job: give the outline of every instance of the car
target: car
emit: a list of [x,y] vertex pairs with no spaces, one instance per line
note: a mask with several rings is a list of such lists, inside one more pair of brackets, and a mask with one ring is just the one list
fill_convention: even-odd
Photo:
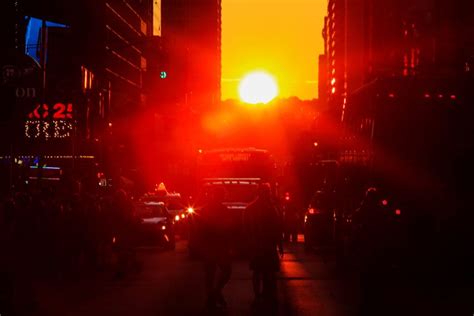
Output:
[[337,210],[335,192],[328,190],[318,190],[313,195],[304,216],[304,240],[305,250],[331,248],[334,244],[336,233],[336,228]]
[[135,205],[135,213],[139,220],[138,239],[139,243],[143,245],[158,245],[163,246],[167,249],[175,249],[175,236],[174,221],[163,202],[140,202]]
[[191,206],[186,207],[184,203],[180,200],[175,199],[166,203],[167,209],[170,214],[174,220],[176,233],[182,237],[188,236],[189,216],[195,211]]
[[158,194],[155,192],[151,193],[148,193],[141,197],[140,197],[139,201],[143,203],[163,203],[170,216],[174,223],[174,230],[180,237],[184,237],[188,235],[188,221],[189,223],[188,217],[193,213],[194,209],[186,203],[184,201],[179,193],[172,193]]

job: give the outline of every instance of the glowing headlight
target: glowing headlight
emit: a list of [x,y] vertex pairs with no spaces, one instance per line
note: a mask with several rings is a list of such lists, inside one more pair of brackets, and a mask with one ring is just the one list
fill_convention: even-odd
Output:
[[185,218],[185,214],[181,214],[181,218],[184,219]]
[[166,230],[166,226],[164,225],[162,225],[161,228],[162,230]]
[[194,209],[192,207],[188,207],[187,210],[187,211],[189,214],[193,214],[194,213]]
[[180,220],[180,216],[178,215],[175,216],[175,221],[179,221]]

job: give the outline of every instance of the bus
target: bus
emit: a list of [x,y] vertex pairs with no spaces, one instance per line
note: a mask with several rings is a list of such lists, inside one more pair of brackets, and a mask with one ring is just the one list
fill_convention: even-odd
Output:
[[[235,239],[234,242],[236,253],[244,253],[245,245],[245,238],[243,238],[242,224],[244,211],[251,202],[256,199],[259,185],[263,183],[267,183],[271,186],[274,197],[277,198],[278,184],[276,180],[276,165],[272,156],[269,151],[263,149],[249,148],[225,148],[202,151],[199,151],[197,162],[197,174],[198,196],[204,199],[210,191],[217,187],[225,189],[225,198],[224,203],[228,210],[227,214],[222,214],[228,221],[236,224],[233,227]],[[194,233],[192,228],[191,230],[189,244],[189,248],[191,256],[197,255],[193,237]],[[197,214],[199,213],[200,198],[196,202]]]
[[206,193],[211,186],[220,186],[224,188],[226,193],[226,200],[225,202],[229,209],[243,209],[256,198],[257,189],[259,184],[264,183],[269,183],[275,196],[277,195],[278,187],[276,179],[276,165],[272,156],[268,150],[252,148],[229,148],[225,149],[215,149],[200,152],[198,157],[197,168],[198,185],[202,193]]

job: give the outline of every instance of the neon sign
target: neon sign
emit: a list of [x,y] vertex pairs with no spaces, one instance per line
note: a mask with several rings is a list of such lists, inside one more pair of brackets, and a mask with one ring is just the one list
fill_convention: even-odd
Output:
[[26,138],[31,139],[42,139],[48,140],[52,138],[59,139],[66,138],[72,136],[73,128],[73,123],[65,120],[55,120],[50,122],[41,120],[27,120],[25,123],[25,128],[24,133]]
[[61,103],[57,103],[51,107],[46,104],[38,104],[33,111],[28,114],[28,119],[46,119],[51,118],[54,120],[69,119],[73,119],[73,106],[71,103],[65,104]]
[[37,104],[33,111],[28,114],[28,118],[24,126],[24,133],[26,138],[40,140],[38,139],[43,139],[47,140],[52,139],[62,139],[72,136],[73,128],[73,107],[72,103],[65,104],[59,102],[50,107],[47,103],[41,104]]

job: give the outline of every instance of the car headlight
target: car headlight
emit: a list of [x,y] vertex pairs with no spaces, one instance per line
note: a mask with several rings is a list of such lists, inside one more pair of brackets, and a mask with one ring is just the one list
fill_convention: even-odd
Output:
[[166,225],[162,225],[161,228],[161,230],[164,230],[162,231],[166,230]]
[[175,216],[175,221],[178,222],[180,220],[180,216],[178,215]]

